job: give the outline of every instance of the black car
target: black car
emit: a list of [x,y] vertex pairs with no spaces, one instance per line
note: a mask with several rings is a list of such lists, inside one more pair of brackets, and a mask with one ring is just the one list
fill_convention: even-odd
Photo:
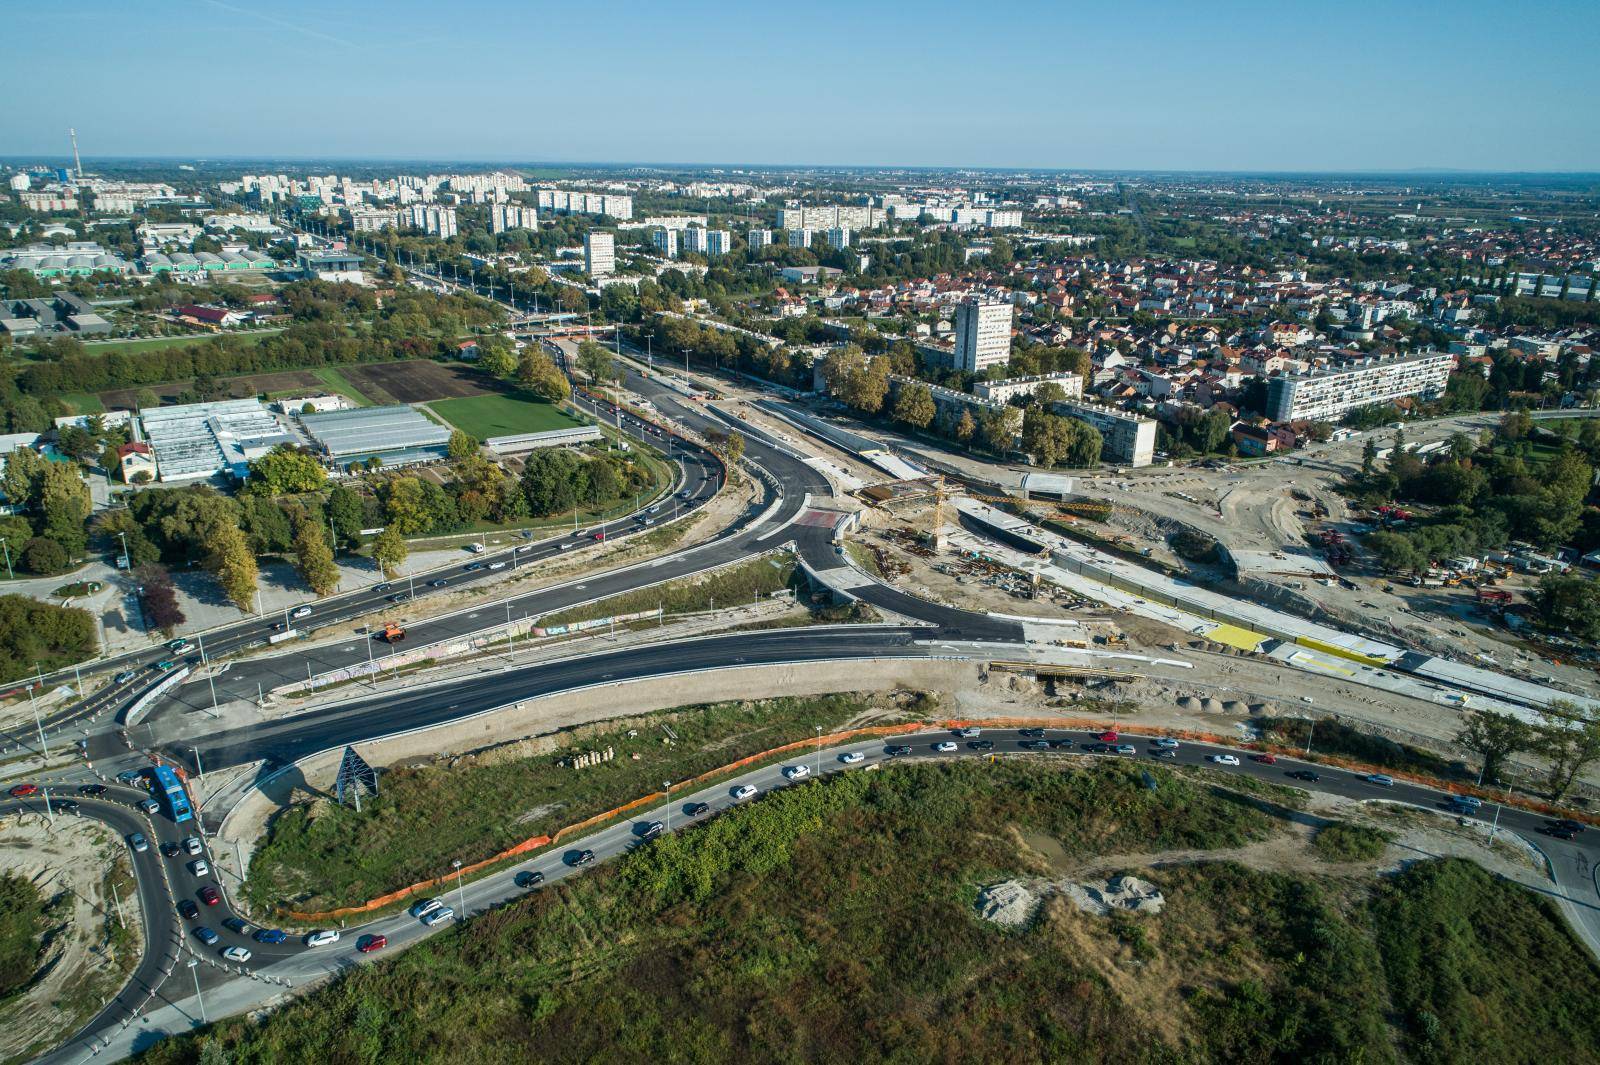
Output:
[[50,799],[50,805],[55,811],[65,813],[77,813],[80,807],[76,801],[69,799]]
[[180,846],[177,842],[169,841],[161,845],[160,850],[163,856],[169,858],[177,857],[181,852]]
[[896,757],[912,754],[912,747],[908,745],[890,745],[885,748],[885,754],[890,757]]
[[689,816],[696,817],[701,816],[708,812],[710,808],[708,803],[703,802],[695,802],[690,804],[685,808]]
[[589,864],[595,861],[595,855],[593,850],[585,849],[571,856],[568,860],[569,865],[577,867]]
[[240,918],[233,916],[225,918],[222,922],[223,926],[237,934],[243,936],[247,936],[251,934],[253,930],[253,926],[248,922]]
[[1024,739],[1019,742],[1019,747],[1029,750],[1046,750],[1050,749],[1050,744],[1046,741],[1042,739]]
[[1539,826],[1538,831],[1553,838],[1563,840],[1573,840],[1578,833],[1556,821]]
[[477,562],[471,562],[462,567],[463,572],[474,572],[484,568],[484,564]]
[[448,586],[448,580],[440,578],[429,582],[429,587],[439,588]]
[[1176,759],[1176,752],[1170,749],[1158,748],[1147,750],[1150,757],[1162,759]]
[[78,790],[81,795],[96,797],[104,795],[107,789],[104,785],[98,784],[86,784],[81,786]]
[[1019,730],[1019,735],[1026,738],[1044,738],[1044,729],[1035,727],[1033,728],[1026,728]]
[[411,597],[406,593],[399,593],[388,597],[388,601],[395,604],[401,604],[409,601]]
[[1061,739],[1054,739],[1049,741],[1050,747],[1054,749],[1065,749],[1073,747],[1073,740],[1063,738]]
[[1570,818],[1562,818],[1551,822],[1556,826],[1567,830],[1575,834],[1582,833],[1587,826],[1583,823]]
[[375,593],[382,593],[390,591],[393,587],[392,583],[384,582],[374,586],[372,590]]
[[179,900],[177,904],[177,909],[181,916],[188,920],[193,920],[197,918],[199,914],[199,909],[195,902],[189,899],[185,898]]
[[1314,771],[1308,770],[1294,770],[1285,774],[1290,778],[1308,782],[1316,782],[1320,780],[1320,775]]
[[653,839],[659,836],[664,832],[665,828],[664,824],[660,821],[652,821],[642,827],[638,834],[641,839],[648,840]]
[[1113,753],[1115,750],[1115,745],[1105,742],[1095,742],[1083,745],[1082,750],[1088,753]]
[[979,740],[969,741],[967,745],[969,749],[977,751],[990,751],[994,749],[994,744],[992,740],[981,739]]
[[523,871],[516,874],[514,881],[515,885],[522,888],[529,888],[542,884],[545,878],[543,873],[539,871]]

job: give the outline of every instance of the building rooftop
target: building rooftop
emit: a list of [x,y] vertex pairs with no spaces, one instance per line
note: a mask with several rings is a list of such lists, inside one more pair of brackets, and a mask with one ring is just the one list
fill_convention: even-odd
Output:
[[430,420],[414,408],[405,404],[302,415],[300,420],[307,432],[331,459],[345,460],[352,456],[367,455],[399,450],[435,447],[448,444],[452,429]]

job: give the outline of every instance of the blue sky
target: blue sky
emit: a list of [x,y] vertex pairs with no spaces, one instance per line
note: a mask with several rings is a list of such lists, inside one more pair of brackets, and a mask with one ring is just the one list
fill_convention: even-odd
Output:
[[673,0],[464,3],[204,0],[6,4],[0,19],[0,156],[65,152],[65,128],[76,125],[85,155],[326,157],[1247,170],[1463,169],[1600,171],[1600,93],[1592,79],[1600,46],[1600,1],[1242,0],[1013,3],[721,3]]

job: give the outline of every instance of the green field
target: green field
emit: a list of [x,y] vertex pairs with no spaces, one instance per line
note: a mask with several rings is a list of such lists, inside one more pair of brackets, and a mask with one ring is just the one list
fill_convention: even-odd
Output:
[[339,367],[321,367],[312,371],[315,376],[326,385],[329,391],[343,396],[360,406],[370,406],[373,402],[354,385]]
[[167,337],[85,342],[84,347],[89,354],[108,354],[114,352],[129,352],[163,348],[190,346],[225,337],[244,345],[255,345],[266,337],[284,331],[280,328],[264,329],[238,332],[193,334]]
[[585,423],[545,400],[526,392],[517,392],[506,395],[487,395],[431,401],[426,406],[452,425],[481,441],[489,438],[581,426]]
[[98,396],[92,393],[65,393],[59,397],[70,409],[73,414],[82,415],[105,413],[105,408]]
[[[1274,870],[1251,869],[1226,859],[1243,842],[1282,833],[1283,818],[1208,776],[1110,762],[1081,768],[1009,758],[996,763],[902,764],[784,789],[473,919],[257,1017],[239,1017],[155,1044],[138,1059],[148,1065],[222,1061],[877,1062],[1086,1062],[1144,1065],[1427,1062],[1550,1063],[1600,1059],[1600,972],[1548,900],[1462,860],[1418,861],[1394,876],[1318,876],[1291,854]],[[1165,894],[1161,913],[1090,915],[1058,897],[1045,902],[1026,926],[1002,927],[977,916],[979,888],[1013,876],[1088,880],[1134,870]],[[1088,864],[1109,853],[1131,856],[1109,867]]]

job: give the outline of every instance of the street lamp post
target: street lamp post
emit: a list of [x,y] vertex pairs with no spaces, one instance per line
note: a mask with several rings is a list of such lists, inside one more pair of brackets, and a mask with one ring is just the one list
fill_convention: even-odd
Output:
[[8,579],[14,579],[14,575],[9,554],[9,550],[6,538],[0,538],[0,550],[3,550],[6,564]]
[[204,774],[202,761],[196,746],[191,746],[191,751],[195,759],[197,774],[197,784],[203,787],[203,778]]
[[817,736],[817,743],[815,761],[815,771],[816,775],[820,776],[820,756],[821,746],[822,726],[814,726]]
[[672,803],[670,790],[671,786],[671,780],[664,781],[663,786],[667,796],[666,815],[666,829],[669,834],[671,830],[671,819]]
[[199,1007],[201,1023],[203,1025],[208,1023],[200,984],[197,969],[198,963],[197,959],[192,958],[188,960],[187,965],[193,977],[196,990],[197,1000]]
[[27,688],[30,699],[30,704],[36,724],[36,728],[43,755],[47,760],[49,755],[47,742],[42,729],[42,722],[37,707],[34,688],[34,684],[29,684]]
[[466,914],[464,902],[464,890],[461,870],[463,862],[459,859],[453,860],[453,866],[456,872],[458,883],[458,912],[460,915],[460,919],[465,919]]
[[1312,739],[1314,732],[1315,719],[1308,715],[1308,734],[1305,751],[1306,755],[1310,755],[1312,747]]
[[124,570],[131,573],[131,559],[128,552],[125,532],[119,532],[118,535],[121,541],[123,549]]

